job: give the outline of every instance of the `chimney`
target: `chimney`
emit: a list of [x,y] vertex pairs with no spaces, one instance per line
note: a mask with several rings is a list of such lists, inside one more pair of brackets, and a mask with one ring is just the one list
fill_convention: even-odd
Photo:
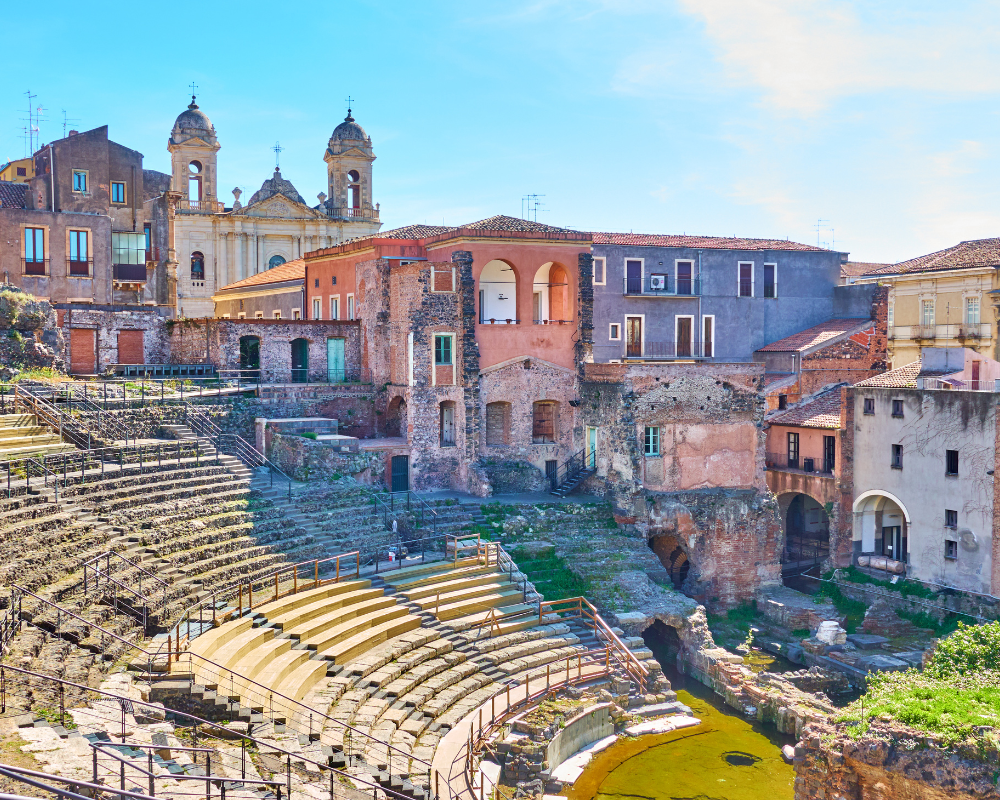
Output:
[[79,132],[76,130],[70,130],[69,132],[69,136],[73,136],[78,135]]

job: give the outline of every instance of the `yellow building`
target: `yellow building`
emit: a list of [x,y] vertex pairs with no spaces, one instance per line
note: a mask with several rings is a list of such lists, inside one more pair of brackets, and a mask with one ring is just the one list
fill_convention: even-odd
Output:
[[30,157],[7,162],[0,166],[0,181],[27,183],[34,175],[33,161]]
[[966,347],[993,359],[998,358],[995,320],[1000,318],[1000,284],[996,275],[1000,262],[1000,239],[982,239],[962,242],[950,248],[893,265],[887,265],[852,279],[855,283],[876,282],[890,286],[888,305],[889,358],[894,369],[919,360],[921,347]]

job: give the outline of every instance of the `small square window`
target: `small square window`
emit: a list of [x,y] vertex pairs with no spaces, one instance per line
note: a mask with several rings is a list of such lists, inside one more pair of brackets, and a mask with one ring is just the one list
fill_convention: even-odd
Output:
[[316,278],[314,280],[314,288],[319,288],[319,280],[320,279]]
[[957,476],[959,471],[959,451],[955,450],[946,450],[946,475],[951,476]]
[[18,177],[26,177],[27,173],[26,167],[17,167],[16,172]]
[[647,456],[658,456],[660,453],[660,428],[657,426],[646,426],[644,434],[644,454]]
[[616,341],[621,341],[621,329],[619,323],[610,323],[609,328],[609,340]]
[[958,556],[958,542],[953,540],[945,540],[945,558],[949,560],[957,560]]
[[280,310],[276,310],[272,312],[274,320],[275,319],[281,319],[281,312]]
[[76,192],[85,193],[87,192],[88,182],[88,175],[87,171],[81,170],[74,170],[72,174],[72,191]]
[[256,311],[255,314],[255,319],[263,319],[264,315],[262,311]]
[[903,400],[894,399],[892,402],[892,417],[902,418],[904,415],[903,404]]
[[293,320],[297,320],[301,319],[301,313],[299,309],[294,309],[292,313],[293,313]]
[[902,445],[894,444],[892,446],[892,454],[891,467],[895,469],[902,469],[903,465],[903,449]]
[[874,398],[864,398],[863,409],[863,413],[866,415],[875,415],[875,402]]
[[778,394],[778,410],[785,410],[787,407],[787,394]]
[[958,528],[958,517],[957,510],[945,509],[945,527],[952,528]]
[[126,201],[125,182],[112,181],[111,184],[111,203],[124,204]]
[[333,276],[332,277],[332,285],[337,285],[337,276],[335,275]]

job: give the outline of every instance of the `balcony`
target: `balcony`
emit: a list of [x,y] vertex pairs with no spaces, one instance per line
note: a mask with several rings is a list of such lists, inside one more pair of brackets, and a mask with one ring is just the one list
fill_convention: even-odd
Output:
[[629,359],[654,360],[676,360],[708,358],[712,357],[714,344],[710,342],[706,343],[686,340],[673,341],[634,343],[627,343],[625,350],[625,358]]
[[696,297],[700,295],[700,278],[684,278],[676,279],[673,275],[665,274],[654,274],[646,277],[645,285],[640,277],[632,276],[626,278],[623,295],[630,297],[640,296],[645,297]]
[[176,210],[190,213],[222,213],[225,209],[223,203],[215,200],[200,200],[182,199],[177,201]]
[[366,220],[374,222],[379,222],[379,206],[373,208],[335,207],[330,207],[330,216],[337,219],[358,220]]
[[917,378],[917,388],[927,390],[960,391],[972,391],[996,393],[1000,392],[1000,379],[968,380],[957,378],[949,378],[945,379],[928,377]]
[[911,336],[915,339],[936,339],[937,326],[933,324],[925,324],[923,325],[911,326]]
[[834,472],[834,463],[828,461],[822,457],[803,457],[789,458],[787,454],[766,452],[765,461],[767,469],[773,469],[811,474],[816,474],[822,476],[832,476]]
[[989,331],[984,333],[982,324],[977,323],[964,323],[958,326],[958,332],[957,337],[960,339],[980,339],[989,337]]
[[30,259],[21,259],[23,275],[36,276],[44,276],[48,275],[49,271],[48,267],[49,263],[49,259],[43,259],[34,258]]
[[114,281],[122,283],[144,283],[146,280],[147,273],[145,264],[124,264],[113,264],[113,277]]
[[67,260],[67,274],[71,277],[78,277],[87,278],[92,277],[92,269],[93,259],[87,259],[71,258]]

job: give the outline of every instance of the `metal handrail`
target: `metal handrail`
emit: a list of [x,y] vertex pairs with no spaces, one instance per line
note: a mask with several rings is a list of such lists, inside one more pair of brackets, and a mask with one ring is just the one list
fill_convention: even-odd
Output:
[[[61,797],[71,798],[73,800],[92,800],[101,792],[111,792],[106,785],[93,783],[73,778],[69,778],[16,766],[0,763],[0,773],[10,779],[19,781],[40,790],[54,793]],[[93,792],[93,797],[80,794],[45,784],[31,778],[39,778],[68,784],[73,787],[79,787]],[[113,794],[135,800],[158,800],[153,796],[123,789],[115,789]],[[13,797],[10,795],[0,795],[0,797]]]
[[596,451],[592,451],[588,454],[586,450],[580,450],[572,455],[556,469],[550,479],[551,491],[555,492],[566,483],[587,469],[594,469],[596,465]]

